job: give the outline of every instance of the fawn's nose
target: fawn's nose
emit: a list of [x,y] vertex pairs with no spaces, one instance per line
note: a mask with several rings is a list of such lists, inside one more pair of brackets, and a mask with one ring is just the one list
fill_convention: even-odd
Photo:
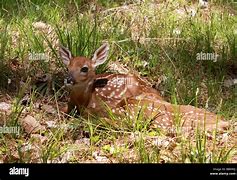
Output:
[[73,77],[72,73],[68,73],[68,74],[64,81],[65,84],[74,84],[75,82],[74,78]]

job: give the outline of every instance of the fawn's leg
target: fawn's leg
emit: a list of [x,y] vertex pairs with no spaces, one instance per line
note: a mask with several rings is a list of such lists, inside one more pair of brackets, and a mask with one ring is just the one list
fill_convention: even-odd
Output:
[[69,100],[68,104],[61,109],[62,112],[68,114],[75,108],[75,104],[70,101]]

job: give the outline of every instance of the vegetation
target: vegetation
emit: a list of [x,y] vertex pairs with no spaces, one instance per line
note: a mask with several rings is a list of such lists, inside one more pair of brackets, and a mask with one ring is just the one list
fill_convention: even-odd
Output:
[[[22,129],[19,134],[0,133],[0,161],[5,162],[107,162],[135,162],[144,163],[148,162],[163,163],[169,162],[176,163],[201,163],[236,162],[236,129],[232,129],[222,134],[215,133],[211,134],[197,130],[191,138],[177,132],[176,136],[170,136],[163,132],[148,128],[142,117],[138,117],[135,124],[128,118],[123,119],[120,125],[116,122],[117,118],[110,112],[111,116],[110,120],[98,117],[86,117],[68,116],[61,113],[60,109],[67,101],[68,93],[64,83],[66,69],[59,58],[58,49],[60,44],[70,49],[75,55],[91,57],[94,51],[105,41],[109,42],[111,48],[108,63],[97,69],[97,73],[114,71],[109,64],[117,63],[127,70],[137,73],[152,84],[154,88],[158,89],[167,101],[177,104],[187,104],[208,109],[223,116],[231,122],[236,122],[237,116],[237,86],[224,86],[225,82],[237,77],[237,3],[233,1],[212,0],[209,4],[209,8],[201,8],[196,1],[176,0],[147,0],[143,1],[135,0],[120,0],[116,1],[108,0],[54,0],[50,1],[42,0],[1,0],[0,7],[0,101],[12,105],[8,110],[0,110],[0,125],[5,126],[18,126]],[[39,123],[38,130],[26,131],[21,122],[25,120],[28,114]],[[216,59],[200,60],[196,57],[201,53],[211,53],[218,55]]]

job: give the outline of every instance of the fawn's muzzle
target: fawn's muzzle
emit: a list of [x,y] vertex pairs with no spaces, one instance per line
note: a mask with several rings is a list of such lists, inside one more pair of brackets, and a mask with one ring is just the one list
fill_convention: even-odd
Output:
[[75,81],[72,75],[72,74],[69,73],[65,79],[64,80],[64,84],[67,85],[71,85],[75,84]]

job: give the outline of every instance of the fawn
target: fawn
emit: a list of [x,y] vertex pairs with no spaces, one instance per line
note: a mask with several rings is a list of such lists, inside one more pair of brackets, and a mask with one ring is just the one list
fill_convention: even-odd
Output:
[[179,123],[181,127],[192,129],[198,126],[205,127],[208,131],[216,128],[223,129],[227,127],[229,124],[216,114],[209,112],[204,109],[197,108],[189,105],[174,105],[163,100],[158,91],[148,85],[140,78],[131,74],[95,74],[95,68],[106,61],[109,51],[109,46],[107,42],[97,49],[91,59],[84,57],[74,57],[69,50],[64,47],[61,47],[59,53],[65,65],[67,66],[69,74],[69,79],[72,86],[70,94],[70,99],[66,112],[67,113],[71,112],[75,106],[79,113],[82,107],[88,111],[88,112],[96,115],[108,117],[108,111],[105,107],[109,107],[111,111],[119,117],[123,116],[127,116],[132,119],[136,117],[139,112],[142,108],[145,119],[150,119],[153,127],[165,130],[175,127],[175,124]]

